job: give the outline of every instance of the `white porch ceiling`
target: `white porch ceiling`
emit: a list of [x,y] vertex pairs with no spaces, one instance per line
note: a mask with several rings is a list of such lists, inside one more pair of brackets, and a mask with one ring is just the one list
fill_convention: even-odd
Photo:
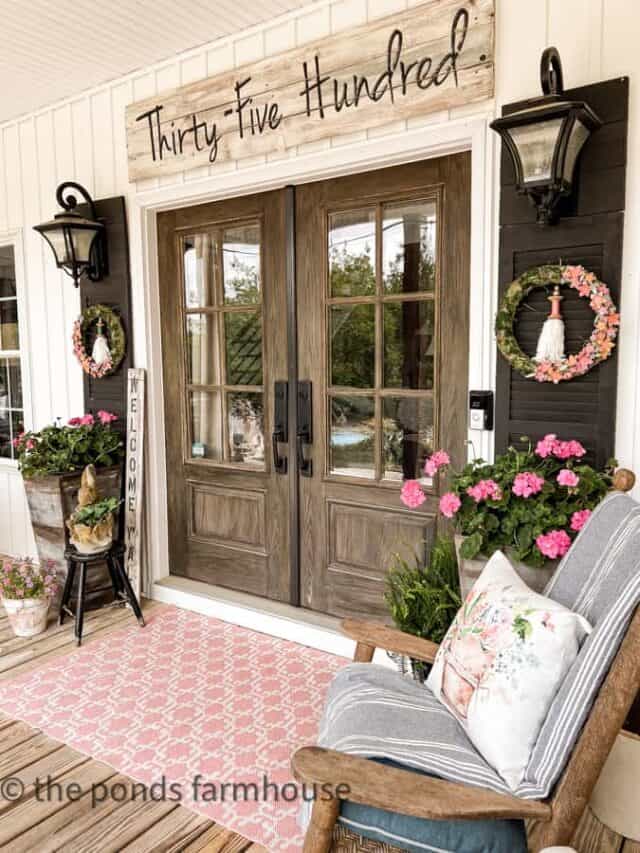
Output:
[[0,0],[0,123],[25,114],[57,101],[214,40],[240,31],[305,5],[306,0]]

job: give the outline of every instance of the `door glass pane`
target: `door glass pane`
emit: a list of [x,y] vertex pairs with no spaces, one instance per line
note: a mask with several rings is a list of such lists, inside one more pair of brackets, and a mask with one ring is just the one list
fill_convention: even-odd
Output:
[[191,308],[211,306],[215,304],[214,270],[215,262],[215,242],[213,236],[209,234],[199,234],[194,236],[185,238],[183,242],[183,264],[184,272],[185,304],[187,308]]
[[220,394],[216,392],[195,391],[190,393],[191,401],[191,457],[218,460],[222,459],[222,418]]
[[187,344],[189,379],[189,384],[215,385],[220,383],[220,379],[216,325],[217,319],[214,314],[188,314],[186,318],[187,322]]
[[385,205],[383,216],[383,283],[386,293],[404,293],[435,290],[436,240],[436,203],[432,201],[419,201],[401,204]]
[[330,310],[331,328],[331,382],[332,386],[366,388],[372,388],[375,384],[375,304],[362,304],[360,305],[333,305]]
[[233,311],[224,313],[225,333],[226,371],[226,384],[231,385],[248,385],[253,386],[262,384],[262,328],[261,315],[260,311],[244,312]]
[[4,301],[0,301],[0,349],[5,350],[15,350],[19,349],[19,339],[17,309],[17,300],[11,299]]
[[330,417],[331,423],[330,446],[330,473],[369,478],[375,478],[375,406],[373,397],[351,396],[342,396],[330,398]]
[[251,224],[228,229],[224,231],[223,240],[224,300],[225,304],[259,304],[261,287],[260,274],[260,228],[258,224]]
[[264,466],[264,422],[263,395],[259,393],[231,392],[227,395],[228,441],[229,462]]
[[376,290],[376,220],[374,209],[336,213],[330,215],[328,229],[329,234],[328,245],[330,285],[330,292],[332,297],[364,295],[374,294]]
[[383,401],[383,471],[386,478],[400,481],[404,479],[421,479],[423,472],[424,464],[433,447],[433,403],[431,399],[423,399],[412,397],[386,397]]
[[433,389],[435,340],[434,331],[434,303],[430,300],[385,303],[383,308],[384,328],[384,386],[388,388],[398,387],[416,389]]

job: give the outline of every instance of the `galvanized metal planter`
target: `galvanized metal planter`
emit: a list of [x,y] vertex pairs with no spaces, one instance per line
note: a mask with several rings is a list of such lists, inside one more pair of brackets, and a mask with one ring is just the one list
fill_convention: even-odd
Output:
[[[542,592],[558,565],[559,560],[548,560],[542,568],[534,568],[514,559],[513,555],[507,548],[506,553],[518,574],[531,589],[538,593]],[[464,537],[456,533],[454,538],[458,565],[462,599],[466,597],[488,561],[487,557],[479,556],[473,559],[467,559],[460,556],[460,548]]]

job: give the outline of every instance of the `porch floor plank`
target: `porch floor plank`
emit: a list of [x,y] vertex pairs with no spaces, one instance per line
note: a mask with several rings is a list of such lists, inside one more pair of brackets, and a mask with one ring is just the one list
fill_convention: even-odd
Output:
[[[0,778],[14,777],[22,787],[20,799],[13,800],[0,796],[0,853],[95,853],[120,853],[240,853],[266,853],[265,849],[175,802],[130,801],[118,802],[111,798],[92,805],[91,788],[96,785],[122,783],[129,792],[134,782],[107,765],[84,755],[5,713],[0,713]],[[53,658],[76,651],[71,618],[61,628],[53,622],[44,634],[28,639],[14,638],[5,615],[0,617],[0,680],[13,678],[45,664]],[[85,618],[84,645],[136,622],[129,608],[106,608],[88,612]],[[48,778],[57,783],[79,785],[79,792],[72,796],[36,797],[35,781]],[[164,605],[144,600],[143,609],[145,616]]]
[[185,808],[177,807],[139,836],[127,846],[122,848],[122,853],[179,853],[204,833],[211,824],[210,820]]

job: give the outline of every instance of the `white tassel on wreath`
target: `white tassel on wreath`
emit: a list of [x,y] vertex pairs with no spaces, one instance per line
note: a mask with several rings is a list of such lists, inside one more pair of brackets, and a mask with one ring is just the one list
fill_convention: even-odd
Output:
[[104,322],[100,316],[97,323],[97,332],[92,351],[92,358],[96,365],[100,365],[111,358],[111,354],[106,336],[104,334]]
[[565,357],[565,347],[564,324],[560,308],[560,304],[563,298],[560,294],[560,288],[556,285],[552,295],[548,298],[551,303],[551,311],[542,328],[538,341],[535,359],[537,361],[562,361]]

